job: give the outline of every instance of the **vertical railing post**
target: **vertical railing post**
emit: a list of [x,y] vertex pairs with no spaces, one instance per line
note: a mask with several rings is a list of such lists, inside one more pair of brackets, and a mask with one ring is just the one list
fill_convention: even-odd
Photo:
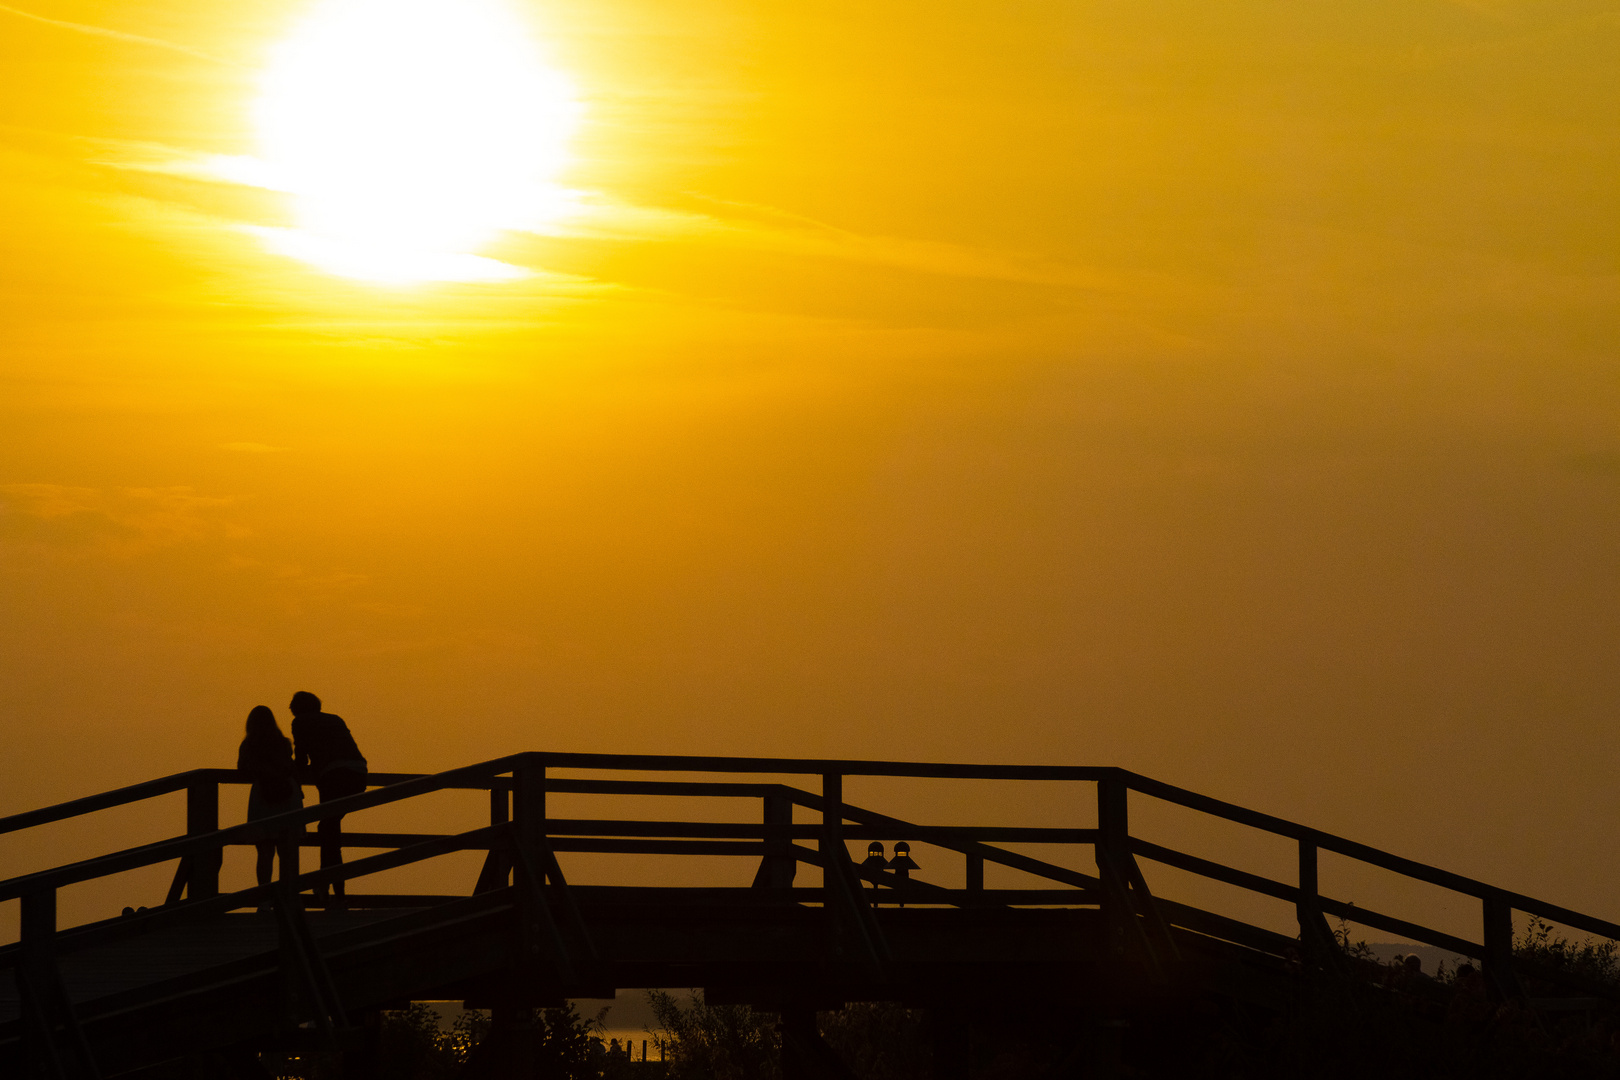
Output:
[[[509,850],[499,833],[493,833],[483,866],[474,888],[474,893],[483,893],[508,886],[512,868]],[[498,777],[491,777],[489,792],[489,819],[492,830],[508,823],[511,819],[511,800],[509,792]]]
[[[307,832],[305,825],[298,825],[284,831],[276,839],[279,867],[279,882],[294,883],[301,873],[301,841]],[[295,894],[297,890],[293,889],[288,892],[288,896]]]
[[1320,904],[1319,848],[1311,837],[1301,837],[1298,841],[1298,891],[1296,897],[1296,918],[1302,950],[1319,962],[1336,969],[1341,959],[1338,943],[1327,923]]
[[94,1080],[100,1073],[56,964],[57,894],[55,888],[42,888],[20,896],[20,953],[15,971],[20,999],[24,1057],[32,1074],[59,1077],[87,1077]]
[[822,779],[823,813],[823,833],[828,839],[841,841],[843,830],[843,775],[839,773],[824,773]]
[[1112,913],[1109,920],[1117,930],[1125,925],[1134,917],[1128,907],[1128,884],[1124,873],[1125,861],[1129,856],[1128,790],[1122,778],[1110,776],[1097,781],[1098,820],[1097,863],[1103,891],[1103,903]]
[[1296,900],[1296,914],[1302,933],[1306,932],[1314,914],[1319,910],[1319,872],[1318,849],[1312,840],[1303,838],[1298,841],[1298,894]]
[[51,1021],[48,991],[53,963],[52,955],[56,925],[56,892],[49,888],[23,894],[20,900],[19,932],[21,955],[15,972],[22,1015],[26,1057],[41,1065],[47,1065],[46,1074],[62,1074],[62,1064]]
[[93,1078],[99,1075],[93,1056],[77,1018],[73,1003],[60,979],[55,956],[55,938],[57,926],[57,893],[53,887],[25,893],[20,899],[20,956],[15,970],[20,999],[24,1057],[33,1067],[32,1072],[58,1077],[87,1076]]
[[[511,813],[515,839],[520,850],[533,860],[541,848],[548,831],[546,820],[546,768],[542,759],[527,754],[514,769]],[[536,862],[543,872],[543,862]]]
[[867,964],[869,977],[883,979],[884,966],[893,958],[870,905],[864,897],[844,840],[843,773],[826,772],[822,776],[823,818],[819,843],[823,866],[823,889],[825,910],[836,917],[849,936],[843,939],[856,950],[861,962]]
[[545,760],[532,753],[519,758],[512,771],[511,818],[511,848],[519,914],[516,940],[519,978],[526,983],[543,977],[548,944],[551,958],[558,966],[566,964],[567,952],[543,888],[551,867],[543,855],[546,833]]
[[[492,827],[508,824],[512,816],[512,792],[493,781],[490,790],[490,823]],[[491,874],[493,887],[503,887],[508,883],[511,869],[507,850],[493,843],[485,862]],[[542,790],[542,813],[544,812]]]
[[[188,836],[205,835],[219,830],[219,786],[217,781],[194,780],[187,785],[186,809],[187,813],[186,830]],[[219,894],[219,877],[223,854],[223,848],[198,853],[192,857],[186,897],[192,900],[212,898]]]
[[1098,865],[1102,888],[1105,919],[1116,947],[1123,956],[1127,933],[1140,944],[1149,963],[1162,975],[1164,962],[1180,960],[1180,952],[1170,925],[1154,900],[1132,850],[1128,816],[1128,774],[1117,770],[1098,781]]
[[[1125,961],[1128,953],[1127,940],[1144,941],[1130,897],[1127,864],[1131,858],[1128,811],[1128,789],[1122,776],[1113,771],[1097,782],[1097,830],[1096,855],[1105,931],[1105,957],[1117,964]],[[1118,1004],[1109,1002],[1104,1004],[1084,1035],[1090,1059],[1087,1074],[1113,1078],[1121,1075],[1119,1061],[1124,1022]]]
[[966,856],[965,883],[966,889],[973,892],[983,892],[985,887],[984,881],[985,861],[982,855],[969,852]]
[[791,849],[792,843],[790,828],[792,824],[793,806],[789,798],[782,794],[768,794],[763,797],[763,823],[765,827],[765,852],[753,883],[755,888],[780,889],[791,888],[796,873],[797,861]]
[[830,909],[837,902],[834,898],[834,875],[839,872],[835,860],[846,860],[848,856],[843,839],[843,775],[839,773],[824,773],[822,779],[823,819],[819,847],[823,860],[823,888],[827,895],[826,903]]
[[1503,999],[1512,1000],[1523,996],[1512,968],[1513,938],[1513,908],[1505,895],[1493,892],[1483,897],[1483,943],[1485,948],[1484,971],[1488,985]]
[[56,929],[57,909],[56,892],[54,888],[46,888],[25,893],[20,897],[19,934],[22,953],[26,963],[48,962],[51,956]]
[[489,792],[490,812],[490,826],[496,826],[507,823],[510,819],[510,794],[506,789],[493,782]]

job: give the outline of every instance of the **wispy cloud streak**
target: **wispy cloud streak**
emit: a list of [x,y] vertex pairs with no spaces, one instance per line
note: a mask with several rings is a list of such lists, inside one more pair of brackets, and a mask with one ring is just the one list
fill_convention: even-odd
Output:
[[0,551],[18,547],[95,550],[121,557],[220,535],[229,537],[243,535],[242,528],[221,516],[233,503],[231,499],[196,495],[189,487],[129,487],[109,489],[42,483],[0,483]]
[[[631,243],[653,241],[686,240],[736,248],[880,266],[948,277],[1003,281],[1090,291],[1114,288],[1119,281],[1098,269],[1059,262],[1029,252],[1001,251],[942,241],[860,233],[774,207],[687,192],[675,206],[623,201],[603,192],[565,191],[571,209],[563,218],[533,232],[561,240],[581,239]],[[99,165],[268,191],[280,190],[272,171],[258,158],[194,153],[157,144],[102,140]],[[457,257],[467,265],[425,277],[432,280],[508,281],[543,272],[468,255]],[[295,230],[247,225],[249,230],[278,250],[291,243],[308,242]]]
[[1029,254],[997,251],[947,242],[858,233],[772,207],[693,194],[686,197],[706,210],[641,206],[597,198],[586,202],[581,213],[553,230],[558,235],[594,236],[605,239],[700,239],[759,250],[877,265],[943,276],[1008,281],[1082,289],[1097,289],[1109,286],[1108,277],[1090,269],[1058,264]]
[[183,54],[224,66],[238,66],[229,61],[201,50],[173,42],[93,25],[50,18],[0,3],[0,12],[19,18],[50,26],[67,31],[165,50]]

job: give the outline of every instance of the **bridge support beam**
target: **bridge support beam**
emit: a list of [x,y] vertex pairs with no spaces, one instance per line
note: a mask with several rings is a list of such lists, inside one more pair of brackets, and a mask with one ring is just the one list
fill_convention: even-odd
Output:
[[513,1006],[496,1006],[491,1012],[491,1026],[487,1033],[474,1049],[463,1071],[464,1080],[535,1080],[539,1063],[536,1045],[540,1037],[539,1022],[532,1008]]
[[1124,1032],[1129,1024],[1117,1014],[1107,1013],[1092,1020],[1085,1029],[1082,1048],[1085,1068],[1082,1074],[1088,1080],[1117,1080],[1124,1075]]
[[931,1007],[926,1013],[931,1049],[931,1073],[933,1080],[968,1080],[971,1073],[971,1028],[961,1008]]
[[290,1026],[311,1019],[327,1041],[335,1040],[339,1030],[348,1025],[333,978],[307,920],[301,901],[287,881],[279,883],[275,892],[274,905],[278,929],[278,952],[281,971],[284,1019]]
[[784,1009],[780,1016],[780,1063],[783,1080],[857,1080],[856,1076],[837,1056],[820,1035],[814,1011],[808,1008]]
[[341,1052],[341,1080],[384,1080],[380,1071],[380,1051],[382,1028],[382,1013],[374,1009],[368,1011],[362,1018],[357,1031],[352,1033],[358,1036],[354,1043]]
[[24,1024],[25,1054],[32,1076],[47,1080],[95,1080],[100,1074],[80,1026],[75,1008],[57,969],[54,946],[57,912],[56,890],[44,889],[21,896],[20,927],[21,960],[14,969]]
[[823,818],[820,841],[825,909],[834,919],[835,935],[841,930],[842,946],[855,962],[864,964],[873,980],[882,983],[887,977],[892,955],[882,930],[865,895],[844,841],[843,776],[835,772],[823,775]]

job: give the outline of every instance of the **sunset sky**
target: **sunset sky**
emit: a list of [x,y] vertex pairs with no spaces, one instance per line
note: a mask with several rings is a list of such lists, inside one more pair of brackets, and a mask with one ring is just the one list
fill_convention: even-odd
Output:
[[0,782],[0,815],[191,767],[232,765],[247,710],[309,688],[347,719],[376,770],[429,770],[527,749],[756,754],[1120,765],[1615,919],[1620,903],[1620,3],[1591,0],[1272,2],[586,0],[19,0],[0,7]]

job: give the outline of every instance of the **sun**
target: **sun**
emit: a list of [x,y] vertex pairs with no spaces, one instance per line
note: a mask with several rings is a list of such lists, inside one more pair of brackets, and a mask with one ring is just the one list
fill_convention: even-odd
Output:
[[545,64],[529,27],[503,0],[321,0],[273,50],[260,84],[254,115],[260,147],[258,164],[265,184],[292,195],[297,226],[292,230],[258,230],[273,248],[347,277],[391,282],[512,277],[524,271],[477,254],[505,230],[540,228],[563,211],[569,201],[555,179],[569,160],[568,142],[582,111],[568,80]]

